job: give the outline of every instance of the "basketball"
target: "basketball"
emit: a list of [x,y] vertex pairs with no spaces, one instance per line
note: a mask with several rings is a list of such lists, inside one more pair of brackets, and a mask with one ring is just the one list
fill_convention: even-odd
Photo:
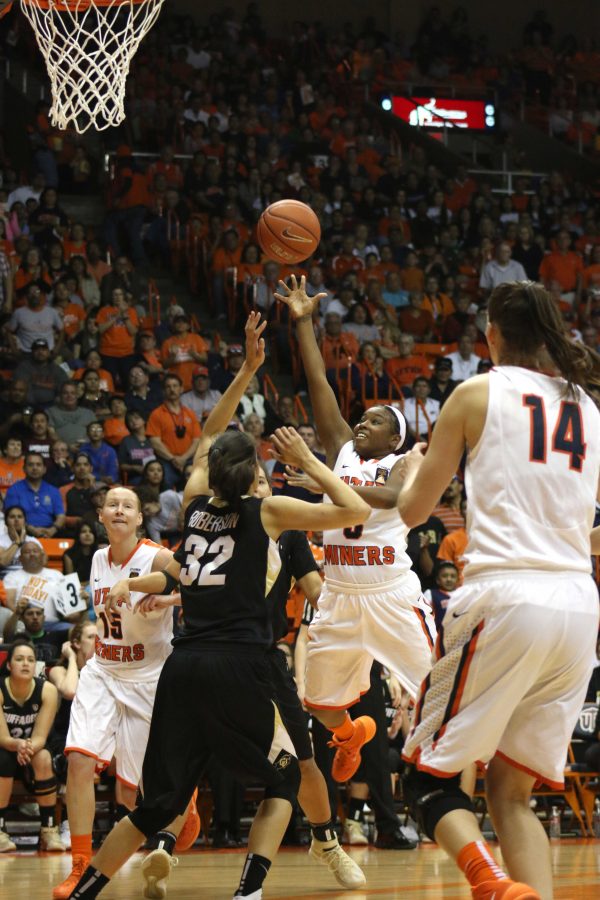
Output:
[[292,264],[304,261],[314,253],[320,241],[321,229],[317,216],[309,206],[299,201],[286,199],[273,203],[264,210],[257,225],[257,238],[262,249],[269,259],[282,263]]

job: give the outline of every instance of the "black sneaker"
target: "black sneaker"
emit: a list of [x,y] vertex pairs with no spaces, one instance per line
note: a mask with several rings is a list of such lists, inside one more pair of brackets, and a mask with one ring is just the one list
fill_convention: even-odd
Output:
[[398,828],[392,832],[379,832],[376,840],[374,844],[375,848],[385,850],[413,850],[417,848],[417,843],[406,837],[400,828]]

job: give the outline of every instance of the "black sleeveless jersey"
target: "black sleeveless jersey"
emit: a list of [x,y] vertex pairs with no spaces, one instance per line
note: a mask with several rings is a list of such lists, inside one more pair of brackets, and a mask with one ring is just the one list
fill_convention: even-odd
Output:
[[39,678],[34,678],[34,689],[30,697],[20,706],[11,696],[8,689],[9,675],[0,679],[0,689],[3,700],[2,706],[4,715],[11,737],[15,739],[23,739],[31,736],[42,702],[42,692],[45,679]]
[[290,629],[291,624],[288,620],[286,607],[293,580],[297,581],[310,572],[320,570],[312,554],[305,532],[290,530],[282,533],[279,539],[278,545],[281,562],[281,569],[268,597],[272,619],[273,637],[275,643],[286,636]]
[[173,645],[185,644],[189,647],[218,643],[242,643],[267,647],[273,642],[267,597],[281,566],[277,545],[265,532],[260,517],[262,501],[252,497],[243,498],[238,511],[214,497],[202,496],[192,501],[186,511],[182,542],[174,557],[181,564],[180,583],[184,623],[183,631]]

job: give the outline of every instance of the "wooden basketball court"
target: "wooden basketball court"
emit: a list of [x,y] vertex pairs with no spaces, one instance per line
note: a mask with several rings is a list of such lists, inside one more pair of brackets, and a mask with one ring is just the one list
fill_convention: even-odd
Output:
[[[367,887],[359,891],[342,891],[327,870],[309,859],[304,849],[285,849],[280,852],[270,872],[264,892],[264,900],[334,900],[340,898],[359,900],[400,900],[436,900],[441,897],[468,900],[470,892],[456,869],[435,845],[426,845],[416,851],[352,850],[352,855],[365,869],[368,881]],[[245,854],[244,850],[198,850],[184,854],[171,875],[168,892],[168,900],[232,900]],[[50,900],[52,887],[69,873],[70,855],[16,853],[0,856],[0,897],[4,900]],[[552,845],[552,851],[556,881],[555,900],[597,900],[600,896],[600,840],[563,840]],[[141,897],[140,855],[136,855],[100,896],[108,900],[134,900]]]

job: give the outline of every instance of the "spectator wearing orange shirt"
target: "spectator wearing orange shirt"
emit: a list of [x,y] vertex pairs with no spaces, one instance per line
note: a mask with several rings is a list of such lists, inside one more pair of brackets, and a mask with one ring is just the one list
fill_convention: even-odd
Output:
[[100,352],[104,366],[111,374],[114,380],[124,388],[127,384],[128,374],[131,367],[135,363],[134,344],[139,322],[136,311],[128,305],[125,293],[121,288],[115,288],[112,292],[112,303],[99,309],[96,319],[100,336]]
[[173,146],[167,145],[162,148],[159,160],[149,166],[146,174],[148,186],[152,184],[156,174],[162,174],[165,178],[167,186],[177,189],[182,188],[184,179],[182,170],[180,166],[175,160]]
[[331,270],[333,277],[340,282],[348,272],[360,273],[365,267],[364,261],[353,253],[354,243],[354,236],[351,234],[346,234],[342,239],[340,253],[334,256],[331,263]]
[[428,276],[426,280],[425,291],[425,295],[422,309],[430,311],[436,324],[441,324],[445,318],[455,311],[454,303],[449,296],[439,291],[439,282],[437,277],[433,276]]
[[409,306],[401,310],[399,314],[398,321],[400,327],[402,331],[411,335],[417,340],[421,342],[426,342],[431,340],[433,336],[434,323],[432,314],[427,310],[423,309],[424,296],[422,291],[410,291],[409,300]]
[[154,451],[164,467],[166,485],[170,488],[180,482],[186,463],[192,459],[198,445],[201,433],[200,426],[193,411],[181,404],[182,384],[177,375],[170,374],[165,377],[163,384],[164,402],[151,413],[147,423],[146,432]]
[[[452,563],[456,566],[459,575],[458,586],[462,585],[463,581],[463,572],[466,560],[464,555],[467,547],[468,539],[467,533],[464,526],[452,531],[444,537],[439,547],[437,555],[437,560],[444,560]],[[465,499],[461,501],[460,510],[464,520],[466,521],[466,513],[467,501]]]
[[414,353],[415,340],[411,334],[401,334],[398,342],[399,350],[399,356],[386,360],[386,370],[402,388],[411,387],[416,377],[423,376],[429,379],[430,371],[425,357]]
[[187,314],[179,314],[173,320],[172,324],[175,334],[164,341],[161,347],[161,356],[164,367],[181,379],[185,391],[190,390],[194,371],[198,365],[206,365],[209,347],[207,343],[200,335],[192,333],[190,319]]
[[115,255],[124,253],[121,241],[121,228],[125,231],[129,244],[132,261],[136,266],[145,262],[145,256],[141,236],[142,226],[146,217],[149,198],[146,177],[134,164],[129,147],[123,145],[117,149],[117,154],[115,178],[111,186],[110,208],[104,224],[104,239]]
[[4,496],[8,488],[12,486],[15,482],[25,478],[24,465],[23,466],[24,459],[22,449],[22,441],[15,437],[9,437],[3,444],[2,448],[3,452],[3,456],[0,460],[0,494]]
[[87,246],[87,271],[94,279],[99,287],[105,275],[106,276],[112,271],[112,267],[102,257],[100,246],[96,241],[91,241]]
[[580,255],[571,249],[571,237],[568,231],[563,229],[558,234],[556,240],[557,249],[546,255],[542,261],[539,268],[540,278],[549,290],[555,282],[559,284],[562,295],[572,295],[568,298],[571,302],[580,293],[583,268],[583,261]]
[[109,394],[113,394],[115,389],[112,375],[106,369],[102,368],[102,359],[99,352],[92,348],[84,357],[85,366],[76,370],[73,374],[73,379],[77,381],[81,379],[86,371],[90,369],[97,371],[99,379],[99,389]]
[[461,511],[462,501],[462,483],[456,474],[446,489],[439,503],[432,512],[432,516],[435,516],[442,521],[448,533],[452,533],[458,530],[465,528],[465,522],[464,517]]
[[419,267],[418,262],[419,262],[417,254],[412,250],[406,254],[405,264],[400,273],[402,289],[409,291],[423,291],[425,286],[425,275],[423,269]]
[[86,245],[85,226],[79,222],[75,222],[71,227],[63,243],[64,262],[68,262],[73,255],[80,255],[86,257],[87,250]]
[[225,279],[227,270],[231,268],[238,268],[241,264],[242,250],[238,233],[235,229],[231,228],[223,233],[221,244],[214,250],[210,266],[212,273],[213,300],[217,318],[222,319],[226,318],[225,289]]
[[111,415],[103,421],[104,431],[104,438],[107,443],[113,447],[119,447],[123,439],[128,436],[130,433],[125,420],[127,409],[125,402],[121,396],[112,396],[109,401],[109,406]]
[[592,251],[591,264],[583,270],[582,277],[582,286],[585,291],[594,290],[600,290],[600,245],[595,245]]
[[326,369],[338,370],[347,366],[348,357],[355,361],[359,355],[360,345],[354,334],[342,331],[342,318],[338,313],[332,312],[325,315],[323,336],[321,342],[321,351]]
[[66,340],[70,342],[82,331],[86,316],[85,310],[82,306],[72,302],[66,282],[62,279],[55,283],[54,287],[53,306],[61,317],[63,322],[63,327]]

